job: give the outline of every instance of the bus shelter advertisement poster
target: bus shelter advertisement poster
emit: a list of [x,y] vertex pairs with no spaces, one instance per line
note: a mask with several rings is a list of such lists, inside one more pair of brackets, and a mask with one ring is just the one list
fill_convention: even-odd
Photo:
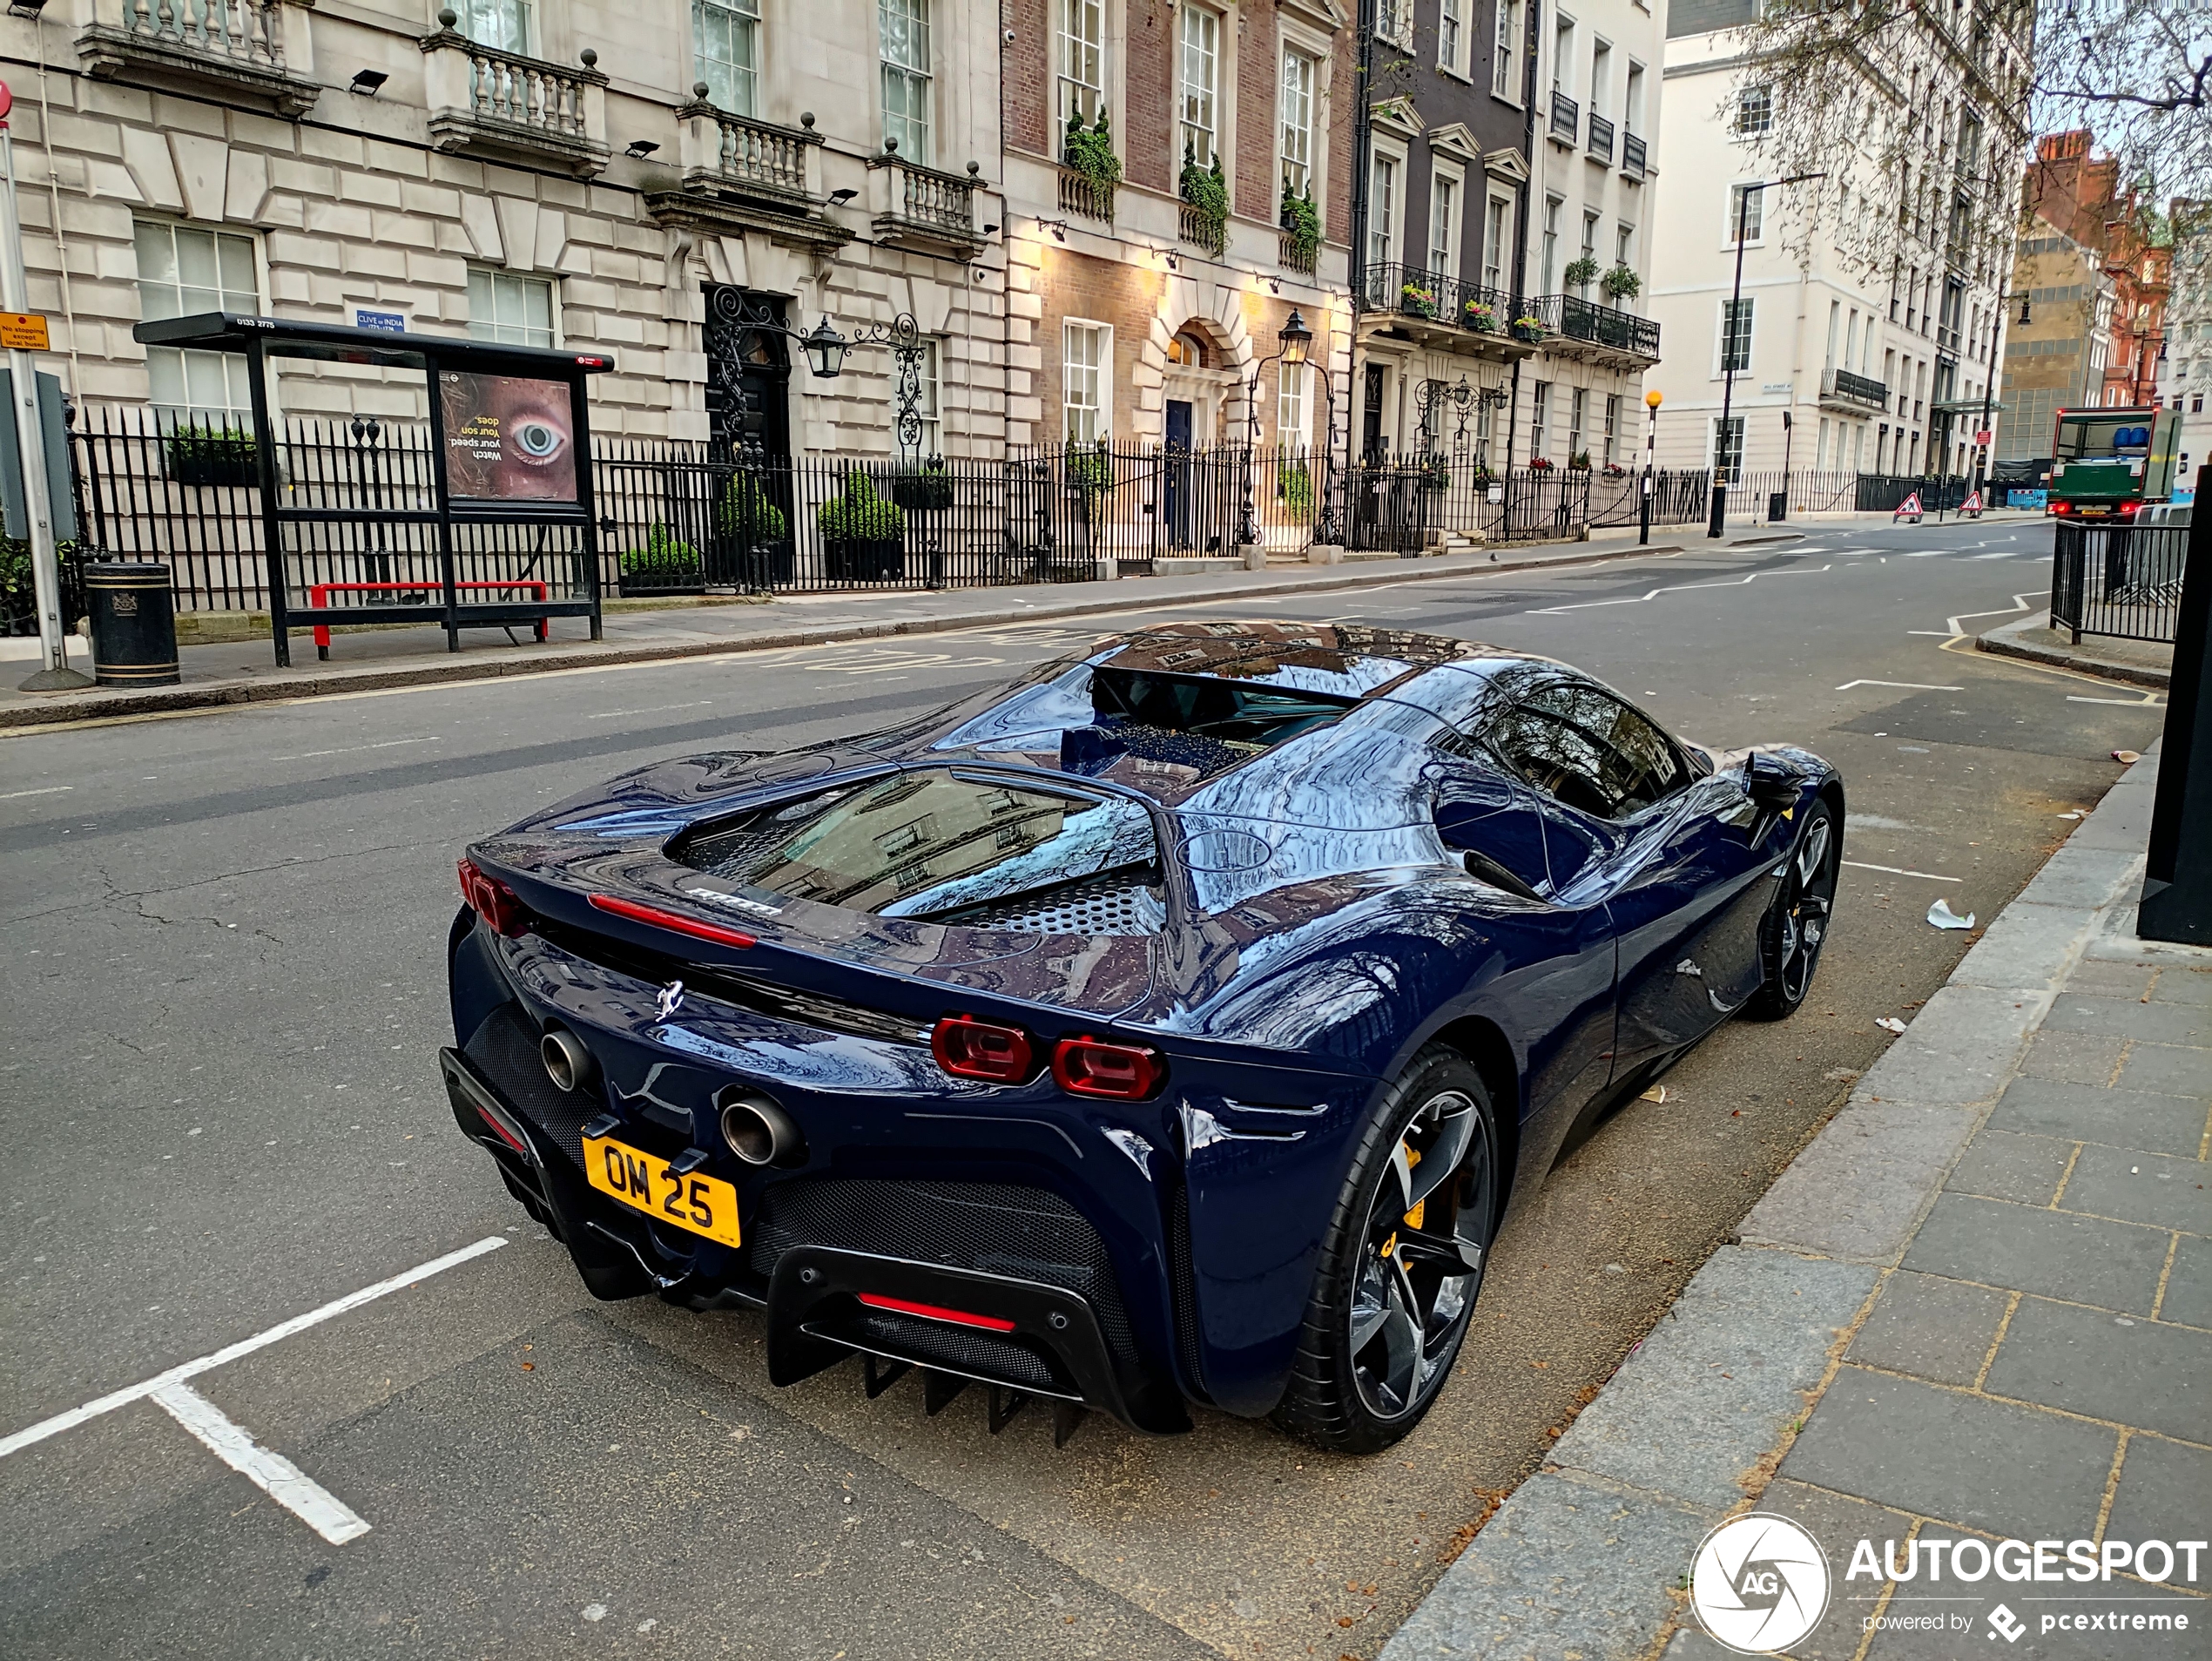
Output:
[[448,370],[441,375],[441,400],[445,437],[448,490],[452,497],[496,501],[576,503],[578,499],[570,387],[566,381]]

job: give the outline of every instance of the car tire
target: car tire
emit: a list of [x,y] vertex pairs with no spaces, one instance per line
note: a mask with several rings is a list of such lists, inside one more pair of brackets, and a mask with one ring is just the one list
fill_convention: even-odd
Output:
[[[1387,1448],[1413,1429],[1436,1399],[1464,1339],[1494,1232],[1503,1185],[1495,1117],[1489,1092],[1477,1070],[1460,1052],[1434,1044],[1419,1052],[1372,1111],[1347,1171],[1324,1243],[1288,1388],[1272,1416],[1278,1426],[1332,1451],[1364,1455]],[[1442,1177],[1421,1174],[1420,1166],[1442,1159]]]
[[1763,982],[1744,1007],[1744,1013],[1756,1020],[1780,1020],[1794,1013],[1805,1000],[1829,930],[1839,869],[1840,843],[1838,814],[1828,801],[1817,799],[1806,812],[1780,883],[1759,928]]

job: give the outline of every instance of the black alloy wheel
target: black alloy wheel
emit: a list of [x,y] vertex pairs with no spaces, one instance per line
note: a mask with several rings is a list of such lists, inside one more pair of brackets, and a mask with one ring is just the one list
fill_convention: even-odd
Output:
[[1393,1444],[1417,1424],[1441,1388],[1466,1334],[1494,1229],[1502,1175],[1490,1096],[1476,1070],[1459,1053],[1439,1047],[1421,1051],[1373,1116],[1352,1165],[1324,1249],[1291,1383],[1276,1421],[1339,1452],[1371,1453]]
[[1760,931],[1765,979],[1745,1009],[1756,1019],[1781,1019],[1794,1012],[1805,999],[1831,922],[1839,869],[1840,843],[1836,834],[1837,816],[1828,802],[1817,800],[1809,810]]

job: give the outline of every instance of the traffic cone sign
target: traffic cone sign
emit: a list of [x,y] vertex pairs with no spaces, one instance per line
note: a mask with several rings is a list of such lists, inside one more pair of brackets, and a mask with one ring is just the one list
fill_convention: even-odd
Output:
[[1893,523],[1907,519],[1917,524],[1922,522],[1924,511],[1919,494],[1916,490],[1910,493],[1893,512]]
[[1977,489],[1970,493],[1961,504],[1959,510],[1961,517],[1979,518],[1983,511],[1983,505],[1980,491]]

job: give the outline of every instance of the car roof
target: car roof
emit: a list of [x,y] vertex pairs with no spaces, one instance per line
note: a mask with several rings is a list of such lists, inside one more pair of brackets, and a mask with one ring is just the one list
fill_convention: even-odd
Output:
[[1226,621],[1176,623],[1106,638],[1087,654],[1094,666],[1132,672],[1197,677],[1282,688],[1364,701],[1426,672],[1443,665],[1548,661],[1529,654],[1440,635],[1355,625]]

